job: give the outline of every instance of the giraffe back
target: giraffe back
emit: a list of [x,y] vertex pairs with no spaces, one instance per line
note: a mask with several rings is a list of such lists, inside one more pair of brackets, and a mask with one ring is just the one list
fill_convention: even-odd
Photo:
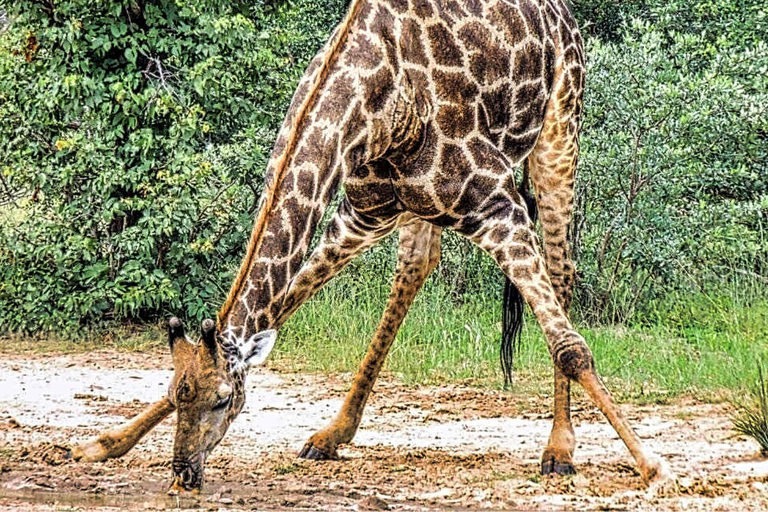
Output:
[[[580,103],[584,72],[584,61],[581,37],[570,11],[562,0],[383,0],[367,2],[360,10],[337,66],[354,69],[359,78],[358,96],[364,112],[374,117],[384,111],[391,122],[390,145],[381,157],[387,162],[352,171],[347,183],[347,194],[356,206],[366,211],[397,198],[405,209],[446,226],[476,207],[479,200],[500,186],[515,187],[508,169],[522,162],[534,148],[545,121],[545,111],[555,88],[572,101]],[[501,152],[504,161],[487,157],[497,150]],[[476,198],[462,198],[462,191],[473,190]],[[388,182],[395,186],[387,193]]]

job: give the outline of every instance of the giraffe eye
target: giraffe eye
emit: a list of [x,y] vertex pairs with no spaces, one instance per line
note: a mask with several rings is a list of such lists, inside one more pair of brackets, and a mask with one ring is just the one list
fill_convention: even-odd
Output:
[[190,384],[185,378],[184,380],[180,381],[175,391],[176,398],[176,402],[190,402],[194,399],[196,394],[193,388]]
[[222,410],[228,406],[231,400],[231,395],[230,395],[220,400],[219,400],[213,408],[214,411]]

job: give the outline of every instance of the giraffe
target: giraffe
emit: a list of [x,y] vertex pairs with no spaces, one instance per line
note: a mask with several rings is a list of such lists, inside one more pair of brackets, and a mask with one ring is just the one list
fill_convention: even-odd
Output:
[[[299,305],[315,293],[357,255],[396,229],[400,229],[399,262],[389,302],[343,407],[333,423],[310,438],[299,455],[313,459],[333,458],[339,444],[352,440],[366,401],[398,328],[416,294],[439,259],[441,229],[453,229],[489,253],[530,308],[542,328],[555,368],[555,411],[552,431],[541,461],[542,473],[573,473],[574,438],[569,409],[570,381],[578,382],[602,412],[631,452],[647,485],[666,491],[674,488],[675,478],[665,461],[645,448],[599,379],[590,350],[568,319],[574,272],[566,235],[571,213],[585,70],[582,37],[564,0],[353,0],[345,18],[308,68],[297,89],[268,163],[265,189],[243,262],[216,320],[205,320],[198,343],[186,335],[178,318],[168,322],[175,372],[168,395],[129,423],[73,450],[74,457],[93,461],[125,453],[140,437],[175,409],[178,417],[173,464],[173,492],[201,488],[204,462],[244,405],[243,381],[249,368],[264,361],[275,343],[276,331]],[[346,195],[306,264],[302,265],[321,216],[342,183]],[[528,179],[533,183],[543,235],[543,256],[523,192]],[[514,169],[522,163],[525,173],[521,190],[516,186]]]

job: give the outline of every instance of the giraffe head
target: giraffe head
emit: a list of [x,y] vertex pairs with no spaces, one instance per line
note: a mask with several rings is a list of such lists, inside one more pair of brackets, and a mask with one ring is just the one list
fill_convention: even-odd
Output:
[[232,422],[242,408],[245,400],[244,379],[247,368],[263,363],[274,345],[276,334],[274,330],[262,331],[239,346],[222,343],[217,340],[215,324],[210,318],[203,321],[200,340],[196,342],[186,336],[181,320],[174,317],[169,322],[168,327],[170,348],[173,356],[174,374],[167,395],[177,410],[177,422],[172,461],[173,481],[170,492],[197,491],[202,487],[205,459],[221,440]]

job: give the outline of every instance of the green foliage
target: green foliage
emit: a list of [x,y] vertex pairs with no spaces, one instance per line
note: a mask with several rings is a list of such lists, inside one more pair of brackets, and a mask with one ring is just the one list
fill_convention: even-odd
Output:
[[4,209],[0,234],[0,327],[5,330],[65,329],[106,319],[145,319],[171,310],[193,318],[211,314],[226,292],[246,239],[274,135],[301,72],[345,7],[343,2],[258,3],[163,0],[144,2],[70,0],[56,3],[16,2],[7,8],[11,27],[0,36],[0,168],[6,188],[28,192],[16,210]]
[[[17,201],[0,207],[0,331],[66,330],[107,320],[147,320],[173,312],[193,320],[213,313],[227,291],[251,225],[268,153],[299,75],[344,11],[347,1],[315,2],[308,0],[217,3],[209,0],[102,1],[64,0],[54,3],[24,0],[4,6],[9,24],[0,23],[0,205],[13,196]],[[712,303],[729,309],[731,295],[764,296],[768,277],[768,14],[759,0],[626,0],[576,0],[574,9],[587,40],[588,64],[574,247],[580,273],[574,312],[588,323],[640,321],[651,326],[669,319],[677,330],[696,320],[698,303]],[[442,262],[432,280],[453,304],[498,302],[502,277],[490,259],[456,235],[446,234]],[[397,250],[391,239],[353,264],[346,275],[359,285],[385,290]]]
[[728,278],[741,273],[759,280],[768,274],[768,140],[768,41],[768,17],[764,2],[737,2],[717,0],[690,3],[676,2],[647,4],[647,17],[634,19],[624,27],[622,41],[607,42],[596,36],[588,41],[588,74],[575,236],[581,279],[577,303],[586,320],[620,322],[644,312],[644,308],[671,291],[687,290],[694,293],[723,293]]
[[648,4],[654,2],[647,0],[624,0],[620,2],[613,0],[594,0],[580,1],[571,2],[572,11],[578,20],[581,33],[588,39],[595,37],[608,41],[614,41],[621,40],[625,23],[633,17],[646,17],[648,13]]

